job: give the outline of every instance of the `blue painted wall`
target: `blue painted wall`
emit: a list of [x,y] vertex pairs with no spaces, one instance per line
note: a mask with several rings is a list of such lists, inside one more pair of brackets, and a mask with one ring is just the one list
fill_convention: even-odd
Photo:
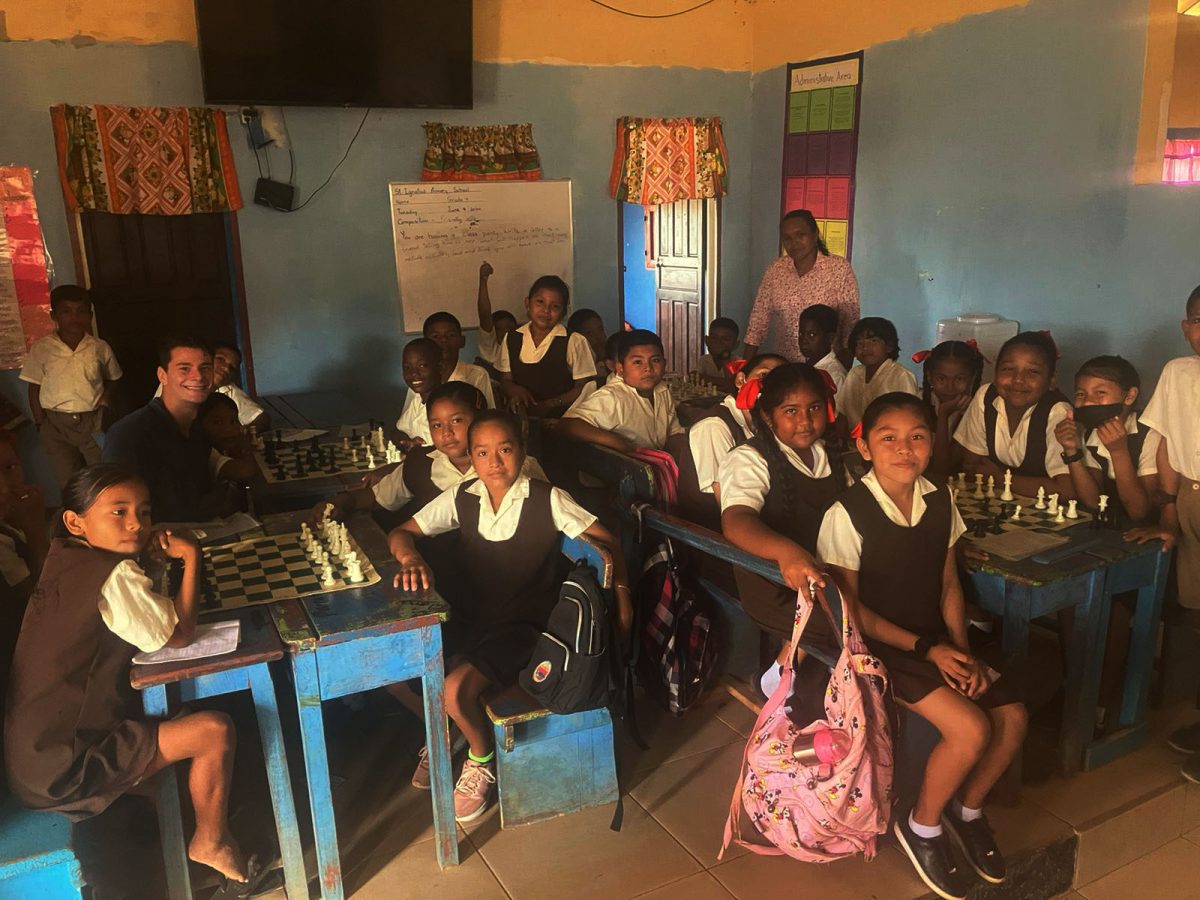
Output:
[[622,205],[625,268],[624,285],[625,320],[634,328],[656,330],[657,324],[655,294],[655,271],[646,268],[644,262],[646,246],[644,220],[644,209],[641,205],[624,203]]
[[[1117,351],[1134,361],[1151,387],[1164,360],[1189,352],[1177,328],[1187,294],[1200,279],[1200,189],[1157,185],[1135,186],[1131,182],[1145,48],[1145,0],[1034,0],[1026,7],[972,17],[923,35],[867,49],[864,69],[853,263],[861,284],[864,312],[894,319],[906,351],[929,346],[936,320],[970,309],[992,309],[1033,328],[1050,328],[1062,347],[1061,381],[1069,385],[1077,365],[1091,355]],[[755,279],[776,252],[785,78],[782,68],[758,74],[753,80],[754,160],[751,279]]]

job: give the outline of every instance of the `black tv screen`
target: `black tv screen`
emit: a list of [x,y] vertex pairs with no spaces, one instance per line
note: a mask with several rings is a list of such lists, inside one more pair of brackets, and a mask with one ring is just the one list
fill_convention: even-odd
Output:
[[472,108],[472,0],[438,0],[432,3],[409,0],[196,0],[198,38],[205,102],[216,105],[294,105],[413,108]]

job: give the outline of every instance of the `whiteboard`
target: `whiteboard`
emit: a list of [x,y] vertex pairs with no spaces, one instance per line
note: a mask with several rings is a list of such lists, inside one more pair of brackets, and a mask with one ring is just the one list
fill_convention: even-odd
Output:
[[398,286],[406,333],[420,332],[426,316],[441,310],[452,312],[465,327],[476,327],[479,264],[488,261],[495,271],[488,283],[493,310],[506,309],[525,322],[524,300],[532,283],[541,275],[556,274],[571,285],[573,262],[571,184],[569,180],[545,180],[534,182],[390,182],[389,192]]

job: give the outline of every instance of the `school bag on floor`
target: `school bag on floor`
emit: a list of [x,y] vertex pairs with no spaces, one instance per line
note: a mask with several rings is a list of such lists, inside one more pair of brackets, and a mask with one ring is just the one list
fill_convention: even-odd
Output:
[[[803,861],[825,863],[862,852],[868,859],[875,855],[877,837],[886,832],[892,801],[893,756],[885,700],[887,673],[879,659],[870,656],[846,605],[842,604],[843,649],[828,681],[824,701],[825,717],[799,728],[784,709],[793,684],[795,650],[813,611],[813,605],[798,594],[796,620],[782,681],[760,713],[744,754],[741,774],[733,793],[721,856],[732,840],[758,854],[787,855]],[[820,733],[837,741],[845,754],[834,763],[798,761],[793,754]],[[744,840],[740,832],[744,814],[770,846]],[[837,589],[830,579],[824,593],[835,598]],[[832,604],[814,588],[825,610]]]
[[629,453],[631,457],[647,464],[651,469],[654,480],[656,506],[666,512],[672,512],[678,504],[678,491],[679,471],[677,462],[668,452],[644,448],[637,448]]
[[639,679],[646,691],[673,714],[680,715],[698,701],[716,674],[720,651],[715,619],[705,598],[692,589],[682,578],[669,542],[665,541],[647,558],[638,585],[637,602],[641,616],[640,644],[637,664]]

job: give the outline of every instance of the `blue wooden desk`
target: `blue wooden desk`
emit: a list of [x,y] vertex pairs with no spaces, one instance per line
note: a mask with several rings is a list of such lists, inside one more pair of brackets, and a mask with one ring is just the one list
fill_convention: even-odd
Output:
[[[1101,537],[1101,544],[1047,566],[1027,560],[1013,562],[997,559],[969,564],[979,603],[990,613],[1004,618],[1002,648],[1007,659],[1019,663],[1028,655],[1030,621],[1073,606],[1074,626],[1069,642],[1064,705],[1059,744],[1059,766],[1064,775],[1094,768],[1138,748],[1146,738],[1145,716],[1157,636],[1170,559],[1159,541],[1143,545],[1125,542],[1118,531],[1096,531],[1084,524],[1063,532],[1066,537]],[[1102,738],[1093,740],[1095,709],[1098,704],[1106,634],[1113,595],[1129,591],[1138,592],[1117,732]]]
[[[448,605],[433,591],[420,595],[393,590],[392,579],[396,569],[386,550],[386,536],[365,513],[350,519],[349,528],[383,578],[369,587],[274,604],[269,608],[281,637],[290,651],[304,752],[322,895],[325,900],[340,900],[344,897],[321,702],[419,677],[422,681],[438,865],[455,865],[459,863],[448,730],[445,708],[441,624],[448,616]],[[274,517],[266,524],[269,532],[294,527],[295,517]]]
[[[199,660],[132,667],[131,685],[142,692],[144,710],[149,717],[168,718],[172,705],[249,690],[253,698],[264,754],[288,896],[305,900],[308,895],[300,838],[274,687],[268,667],[271,662],[282,659],[285,650],[264,609],[246,609],[223,617],[241,620],[241,643],[234,653]],[[190,900],[192,894],[181,814],[178,782],[174,765],[160,772],[157,803],[169,891],[172,900]],[[177,697],[168,698],[168,685],[178,684]]]

